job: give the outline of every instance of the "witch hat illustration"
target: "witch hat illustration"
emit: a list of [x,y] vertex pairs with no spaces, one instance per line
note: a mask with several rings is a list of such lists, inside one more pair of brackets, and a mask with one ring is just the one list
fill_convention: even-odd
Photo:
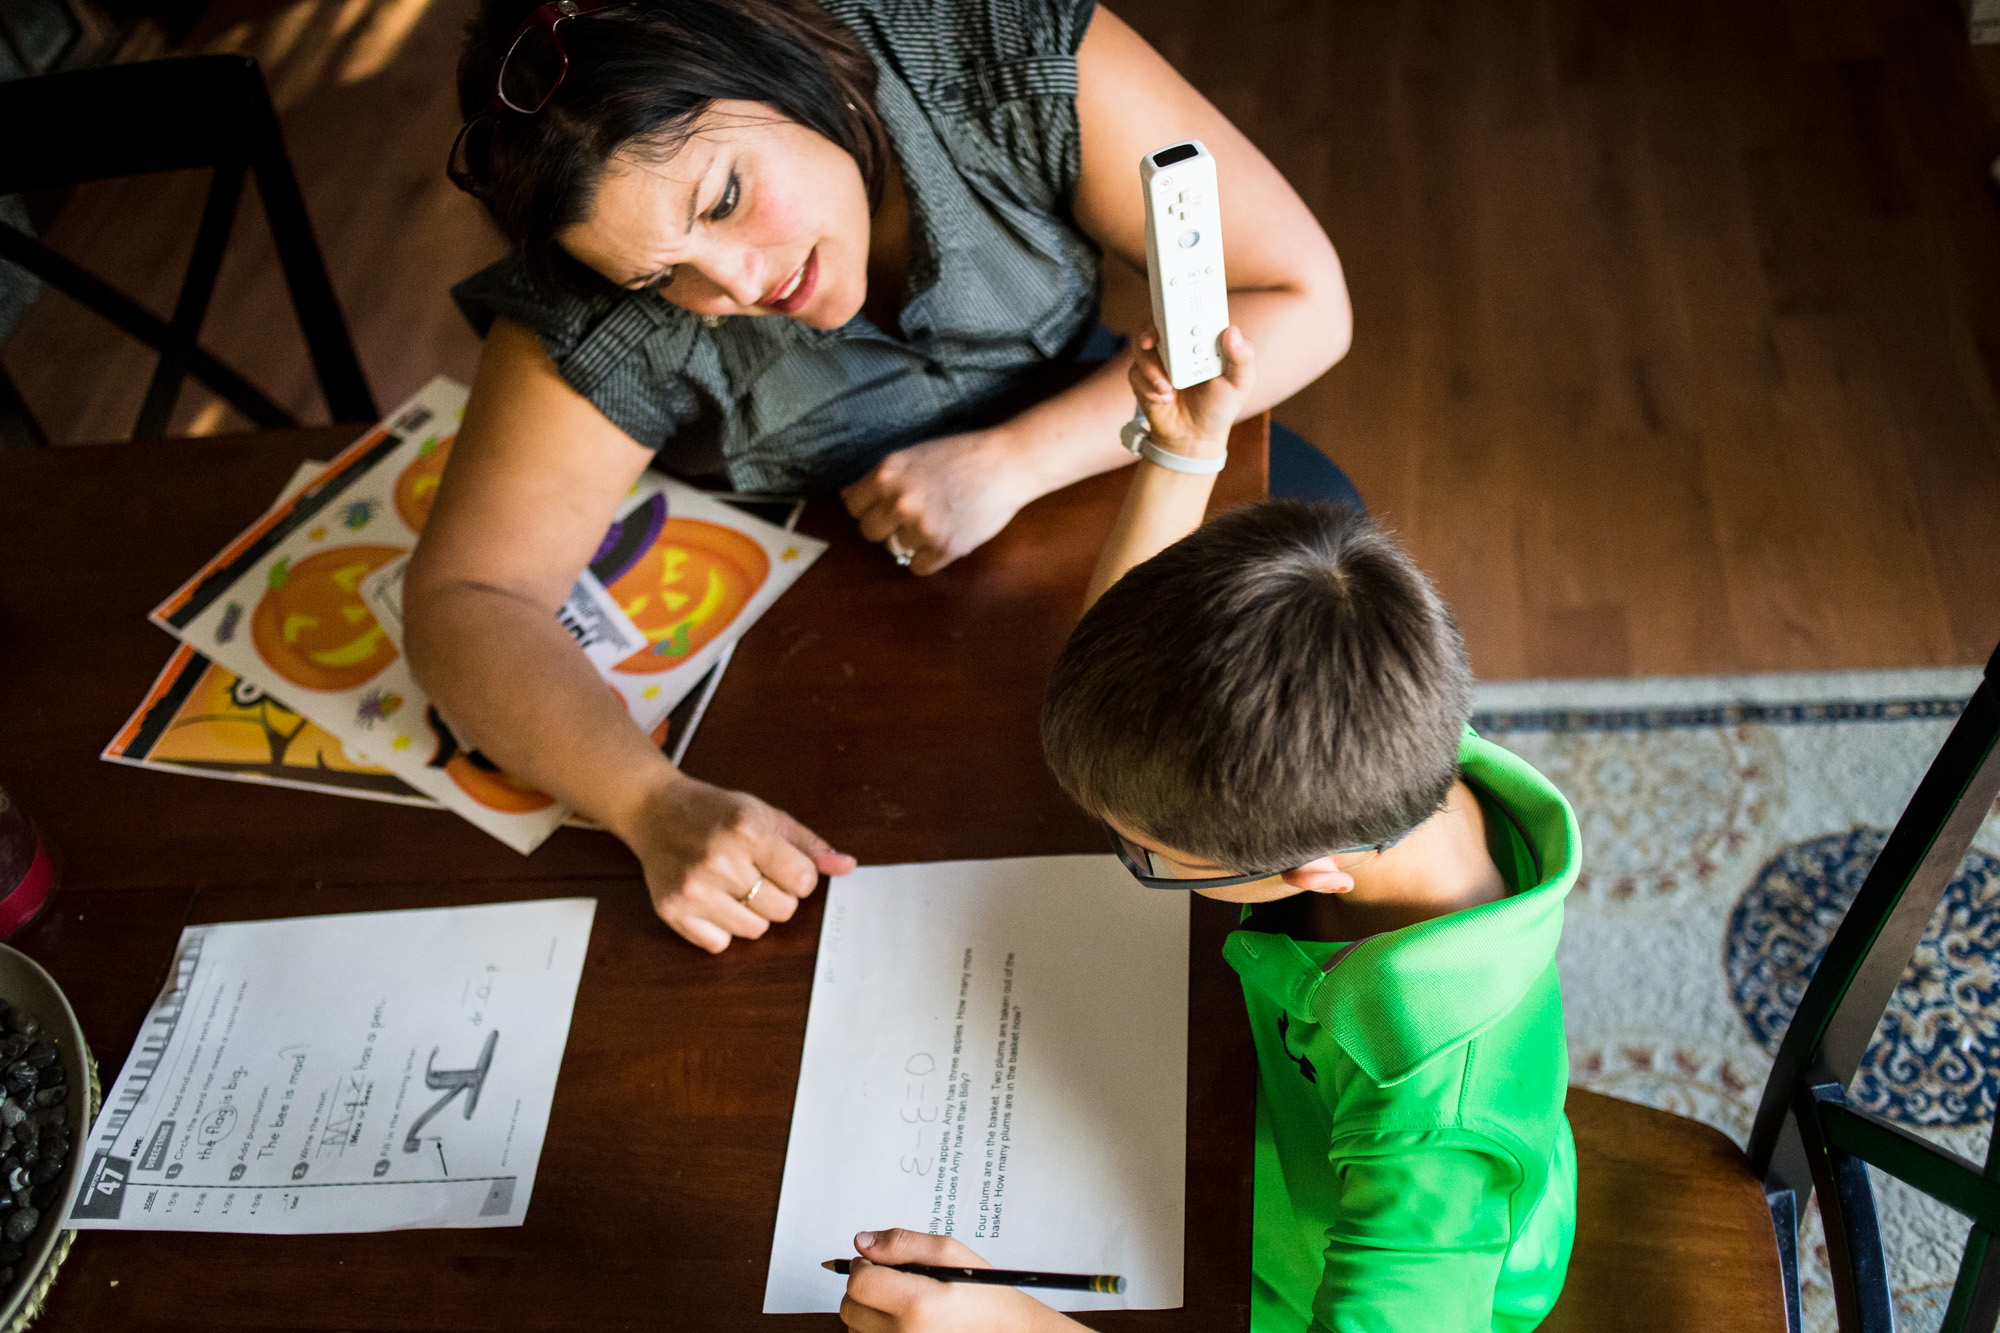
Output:
[[588,566],[591,573],[607,587],[625,573],[654,542],[661,532],[667,517],[667,505],[665,494],[657,494],[612,524]]

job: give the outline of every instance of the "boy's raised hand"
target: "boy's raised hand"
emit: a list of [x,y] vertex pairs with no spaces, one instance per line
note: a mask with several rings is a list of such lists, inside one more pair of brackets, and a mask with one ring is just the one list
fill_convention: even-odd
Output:
[[1233,324],[1224,331],[1219,341],[1224,369],[1220,376],[1175,392],[1159,352],[1157,334],[1150,330],[1140,336],[1130,378],[1155,444],[1164,450],[1195,457],[1214,457],[1225,451],[1228,434],[1255,379],[1255,352],[1245,333]]
[[1016,1288],[944,1282],[879,1266],[893,1264],[924,1264],[953,1267],[992,1267],[982,1257],[954,1238],[899,1229],[859,1233],[854,1240],[860,1259],[851,1271],[839,1314],[846,1327],[858,1333],[1076,1333],[1081,1326]]

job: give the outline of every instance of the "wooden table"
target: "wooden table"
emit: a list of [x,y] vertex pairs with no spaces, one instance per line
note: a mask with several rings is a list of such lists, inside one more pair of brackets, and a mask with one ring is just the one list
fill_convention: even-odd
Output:
[[[108,1082],[121,1067],[185,923],[583,895],[600,900],[530,1211],[523,1227],[312,1237],[100,1232],[79,1237],[40,1326],[52,1330],[159,1328],[833,1328],[832,1317],[760,1315],[824,894],[815,895],[792,923],[713,959],[682,943],[655,919],[631,855],[604,833],[563,829],[525,858],[446,813],[136,770],[96,759],[172,650],[145,611],[256,516],[302,459],[330,457],[356,433],[338,428],[0,455],[0,777],[65,858],[62,894],[46,919],[13,942],[48,967],[71,997]],[[1036,726],[1042,680],[1074,617],[1085,579],[1126,485],[1119,472],[1037,501],[988,547],[928,580],[908,577],[829,503],[811,505],[801,527],[832,547],[745,637],[686,759],[690,773],[770,799],[866,863],[1100,851],[1100,834],[1059,792],[1041,764]],[[1196,898],[1190,973],[1188,1243],[1184,1309],[1092,1316],[1105,1329],[1247,1328],[1253,1064],[1237,981],[1218,955],[1232,910]],[[1262,495],[1267,421],[1239,426],[1217,506]]]

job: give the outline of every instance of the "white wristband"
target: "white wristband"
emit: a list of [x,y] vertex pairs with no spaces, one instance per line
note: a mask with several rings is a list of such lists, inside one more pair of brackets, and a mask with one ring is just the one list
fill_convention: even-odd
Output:
[[1142,458],[1168,470],[1186,474],[1205,475],[1217,474],[1225,467],[1227,460],[1226,454],[1206,458],[1181,455],[1161,449],[1149,438],[1140,443],[1139,453]]
[[1159,448],[1151,439],[1146,419],[1141,409],[1121,429],[1121,441],[1127,449],[1136,455],[1171,471],[1196,475],[1212,475],[1220,472],[1226,464],[1226,454],[1212,458],[1199,458],[1176,454]]

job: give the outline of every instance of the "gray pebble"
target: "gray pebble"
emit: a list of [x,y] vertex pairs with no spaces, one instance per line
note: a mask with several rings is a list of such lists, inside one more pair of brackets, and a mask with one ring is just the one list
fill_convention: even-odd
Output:
[[6,1021],[9,1031],[26,1038],[32,1039],[40,1033],[40,1025],[34,1016],[18,1009],[13,1009],[8,1013]]
[[67,1093],[66,1087],[57,1084],[50,1086],[42,1086],[33,1095],[34,1104],[40,1108],[60,1107],[65,1100]]
[[36,1186],[48,1184],[61,1174],[65,1164],[61,1160],[45,1159],[36,1163],[29,1173],[29,1178]]
[[27,1119],[27,1111],[17,1101],[9,1100],[0,1105],[0,1124],[10,1129],[17,1127]]
[[32,1045],[24,1057],[29,1064],[38,1069],[44,1069],[56,1063],[58,1055],[54,1047],[45,1042],[38,1041]]
[[39,1210],[31,1206],[19,1208],[4,1224],[4,1234],[7,1240],[17,1242],[24,1242],[31,1236],[39,1224],[40,1216]]

